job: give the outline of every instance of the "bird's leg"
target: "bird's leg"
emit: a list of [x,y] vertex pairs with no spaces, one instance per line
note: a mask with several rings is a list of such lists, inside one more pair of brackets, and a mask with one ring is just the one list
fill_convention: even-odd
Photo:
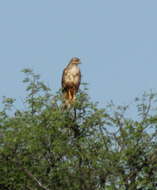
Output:
[[77,100],[76,99],[76,89],[74,87],[73,96],[73,101]]
[[73,103],[73,87],[71,90],[71,100]]
[[76,98],[75,95],[75,88],[73,88],[72,91],[72,102],[74,103]]
[[72,99],[72,90],[70,88],[69,93],[69,102],[71,105]]
[[70,90],[68,90],[68,99],[69,101],[71,97]]
[[76,95],[75,97],[76,91],[74,87],[72,90],[72,101],[74,104],[76,97]]

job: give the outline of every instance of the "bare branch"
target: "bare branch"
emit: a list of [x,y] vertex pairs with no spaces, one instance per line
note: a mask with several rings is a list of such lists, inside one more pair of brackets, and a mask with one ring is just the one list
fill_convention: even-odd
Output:
[[22,168],[22,169],[27,175],[28,176],[34,181],[35,181],[38,186],[39,187],[45,190],[50,190],[42,184],[32,173],[25,168]]

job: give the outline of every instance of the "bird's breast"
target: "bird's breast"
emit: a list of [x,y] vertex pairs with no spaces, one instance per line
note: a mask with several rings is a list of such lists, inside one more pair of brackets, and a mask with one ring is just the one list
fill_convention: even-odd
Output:
[[79,66],[78,68],[75,64],[74,66],[72,66],[69,70],[70,73],[76,74],[80,72]]
[[67,73],[66,80],[67,83],[74,83],[74,84],[78,82],[79,78],[80,69],[76,66],[74,66],[70,68],[69,69]]

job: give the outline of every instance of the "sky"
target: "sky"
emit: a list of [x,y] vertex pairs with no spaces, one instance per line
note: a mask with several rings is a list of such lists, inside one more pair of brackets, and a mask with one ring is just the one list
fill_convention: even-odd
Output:
[[55,93],[60,87],[61,76],[64,68],[68,63],[71,58],[76,56],[81,59],[82,82],[87,82],[90,96],[93,101],[98,101],[102,105],[111,100],[118,104],[129,103],[137,96],[142,95],[144,91],[152,90],[157,91],[157,0],[68,0],[6,0],[0,2],[0,83],[0,97],[3,95],[16,98],[19,102],[25,95],[24,85],[22,82],[24,76],[20,71],[25,68],[31,68],[37,73],[41,74],[41,78],[52,88],[52,93]]

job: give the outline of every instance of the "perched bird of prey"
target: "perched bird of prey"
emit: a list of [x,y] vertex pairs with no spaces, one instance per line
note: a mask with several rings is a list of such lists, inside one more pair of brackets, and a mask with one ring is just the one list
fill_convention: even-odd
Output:
[[79,58],[75,57],[73,58],[72,58],[67,66],[63,71],[62,78],[62,90],[64,97],[65,103],[67,106],[74,102],[76,98],[76,94],[79,88],[81,80],[81,73],[79,68],[78,65],[79,64],[81,63]]

